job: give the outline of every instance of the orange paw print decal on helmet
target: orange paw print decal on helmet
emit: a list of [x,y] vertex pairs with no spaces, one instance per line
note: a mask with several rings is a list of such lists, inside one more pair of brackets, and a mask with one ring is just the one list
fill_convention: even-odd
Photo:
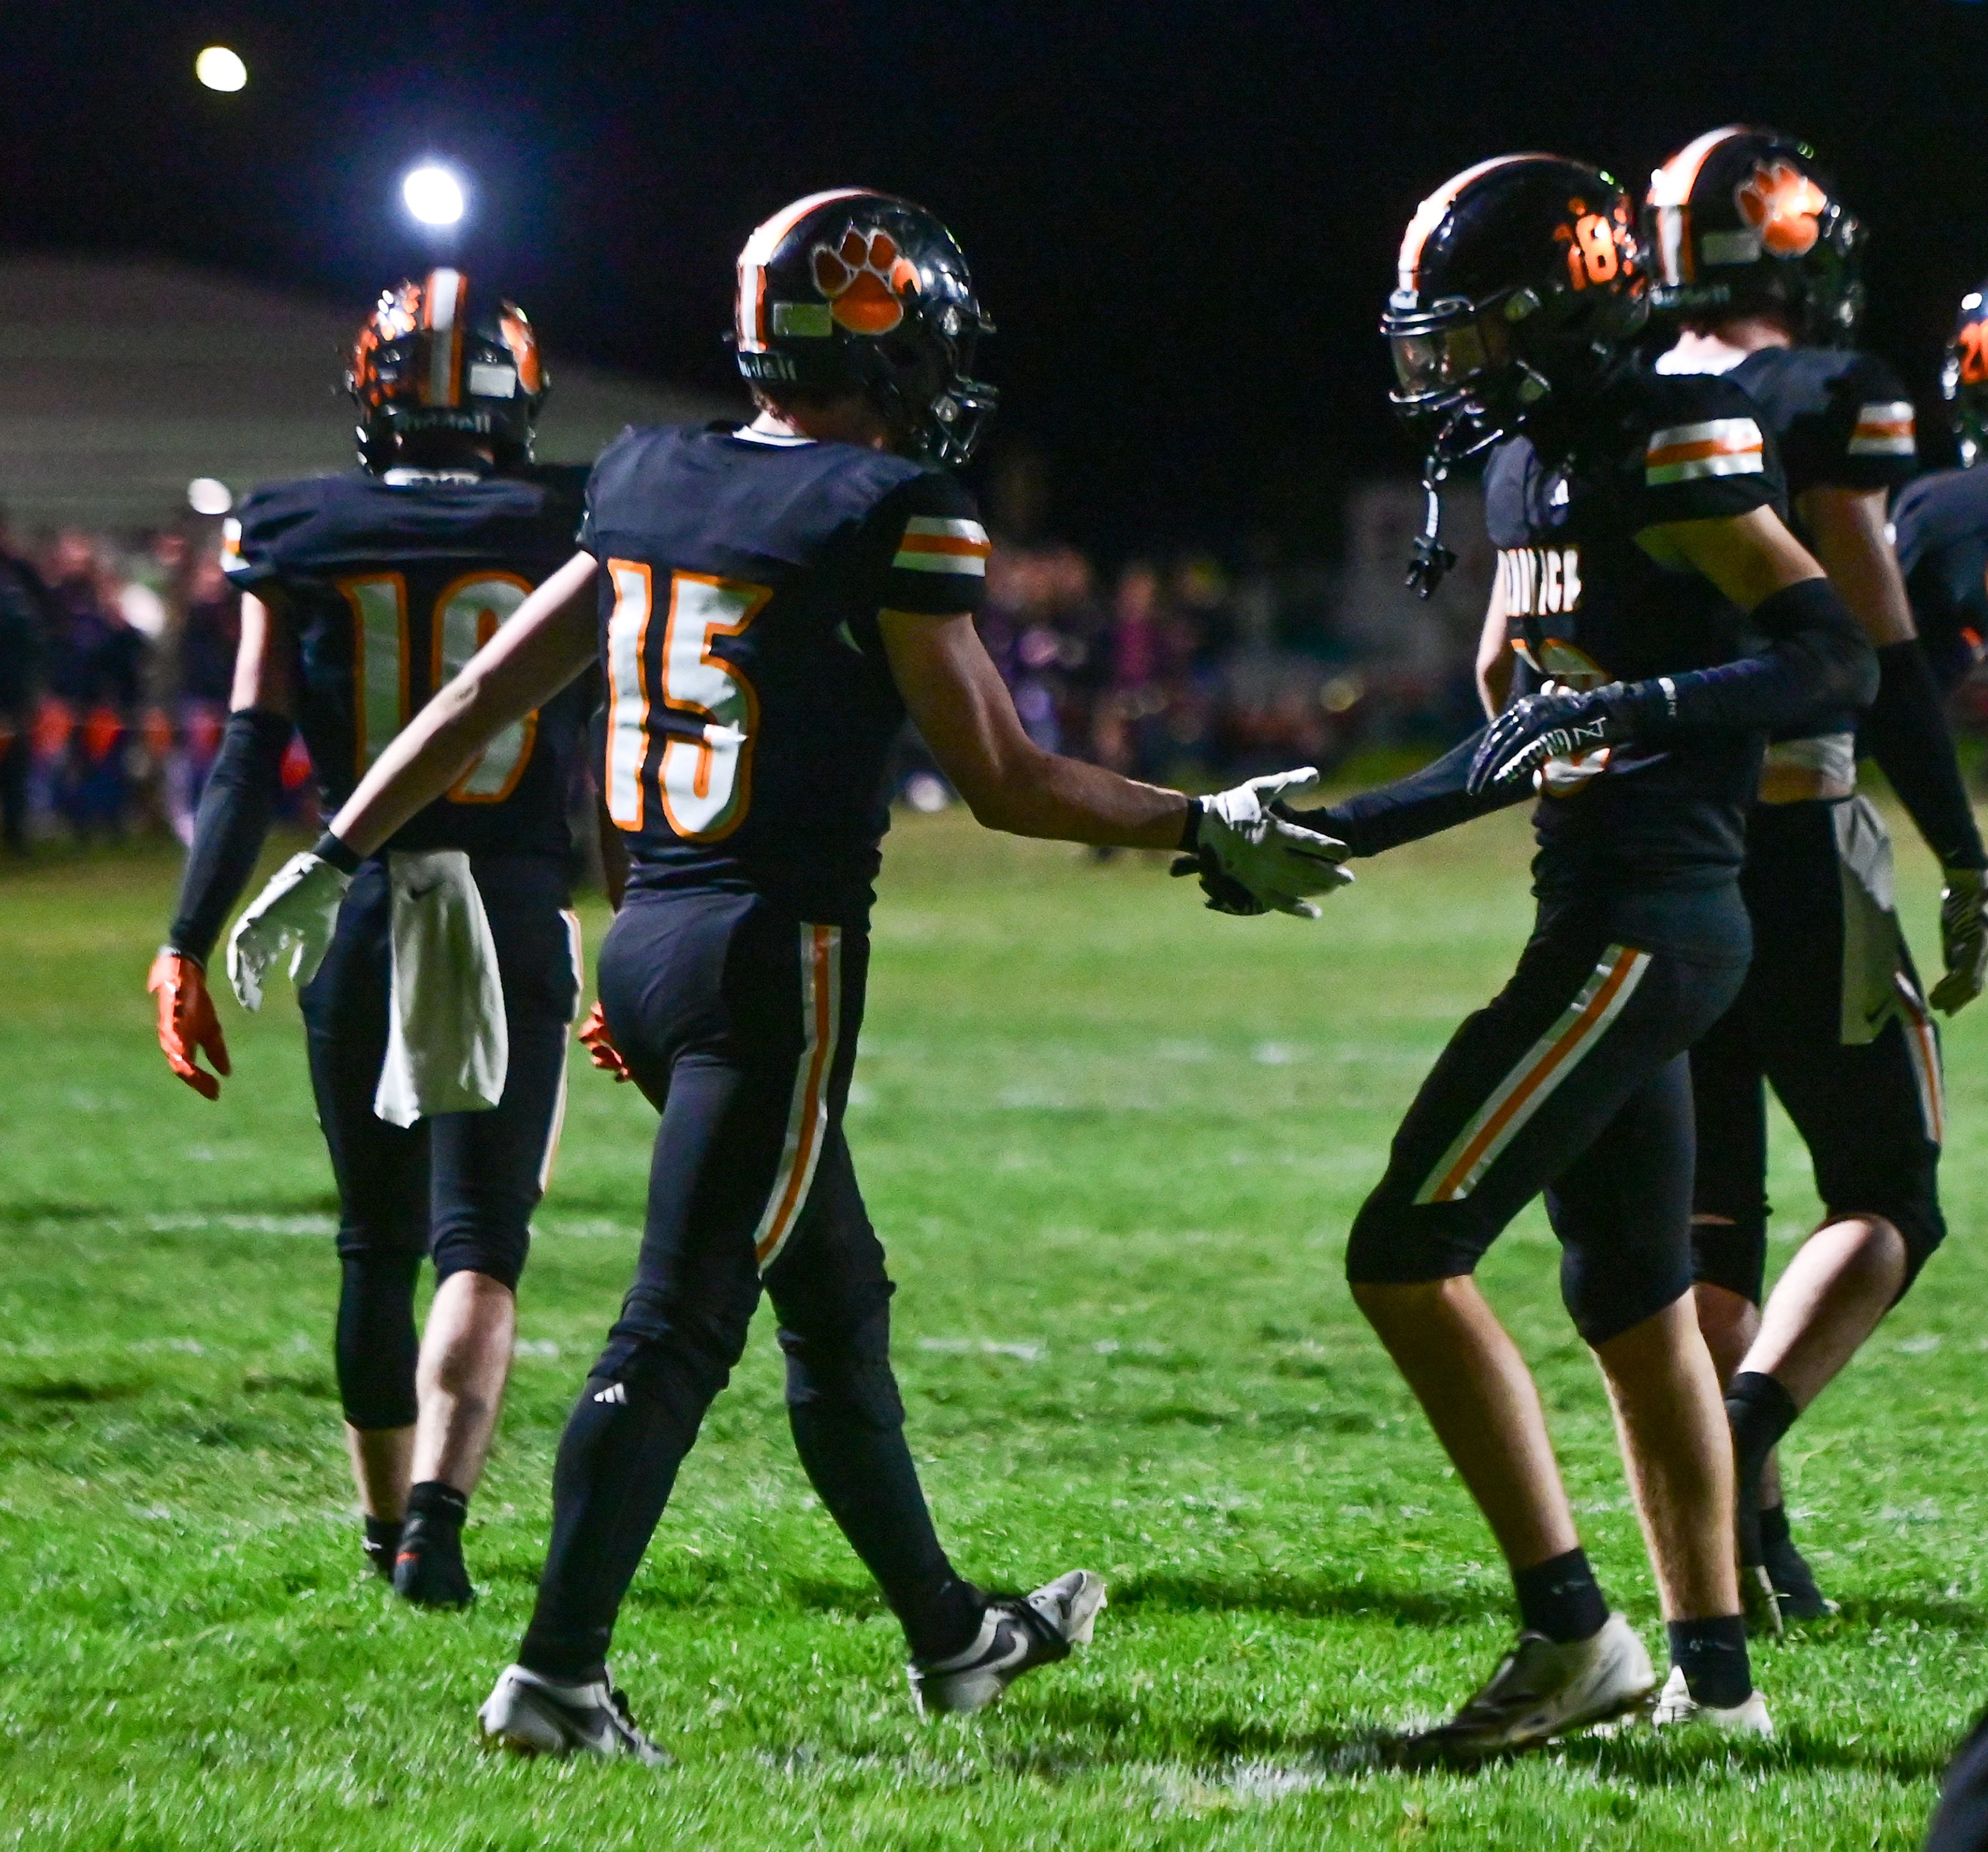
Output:
[[838,245],[817,245],[811,254],[815,284],[830,302],[831,319],[841,327],[862,335],[881,335],[895,329],[904,319],[903,296],[918,289],[916,268],[902,255],[894,238],[881,229],[864,230],[852,226],[845,231]]
[[1819,216],[1827,208],[1829,200],[1814,180],[1788,162],[1778,161],[1771,164],[1757,163],[1752,174],[1736,188],[1735,204],[1743,221],[1757,233],[1767,252],[1778,257],[1800,256],[1814,248],[1820,235]]

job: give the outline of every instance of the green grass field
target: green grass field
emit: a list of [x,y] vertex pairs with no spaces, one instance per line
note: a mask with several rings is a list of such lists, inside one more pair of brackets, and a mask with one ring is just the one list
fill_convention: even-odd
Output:
[[[905,820],[891,842],[851,1141],[898,1278],[897,1359],[940,1529],[967,1573],[1012,1587],[1082,1563],[1108,1575],[1113,1597],[1089,1655],[1026,1681],[984,1719],[919,1726],[909,1711],[897,1633],[791,1458],[769,1329],[712,1414],[622,1618],[615,1670],[677,1767],[531,1765],[478,1752],[472,1715],[526,1615],[546,1527],[551,1450],[631,1266],[650,1133],[644,1104],[577,1065],[563,1153],[522,1293],[520,1354],[499,1446],[468,1536],[484,1598],[466,1617],[407,1611],[361,1570],[331,1377],[331,1196],[288,998],[253,1019],[224,1003],[237,1075],[217,1108],[173,1083],[155,1054],[142,982],[178,869],[164,850],[49,860],[0,884],[0,1845],[42,1847],[1903,1847],[1915,1844],[1949,1746],[1988,1692],[1983,1218],[1988,1213],[1988,1005],[1951,1034],[1950,1248],[1789,1446],[1794,1509],[1842,1618],[1757,1655],[1781,1740],[1735,1751],[1701,1735],[1587,1741],[1467,1776],[1378,1767],[1371,1735],[1442,1712],[1489,1670],[1510,1631],[1506,1587],[1486,1536],[1341,1283],[1342,1237],[1421,1073],[1457,1019],[1501,982],[1526,926],[1523,825],[1509,816],[1371,867],[1320,925],[1216,919],[1146,858],[1093,867],[1073,851],[982,837],[958,817]],[[1655,1644],[1662,1634],[1597,1376],[1557,1303],[1553,1241],[1536,1211],[1509,1232],[1484,1276],[1540,1374],[1590,1548],[1608,1588]],[[1777,1256],[1814,1213],[1799,1149],[1777,1128]],[[1903,845],[1908,918],[1922,941],[1933,914],[1924,856]]]

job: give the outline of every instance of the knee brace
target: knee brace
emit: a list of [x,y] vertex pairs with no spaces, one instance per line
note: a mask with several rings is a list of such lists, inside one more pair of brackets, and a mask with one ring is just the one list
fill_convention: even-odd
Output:
[[342,1257],[342,1287],[336,1320],[335,1349],[336,1371],[345,1420],[353,1427],[369,1431],[412,1426],[417,1419],[416,1369],[418,1346],[414,1312],[416,1282],[421,1262],[418,1254],[363,1252]]
[[1560,1273],[1563,1300],[1577,1330],[1591,1348],[1600,1346],[1665,1309],[1691,1288],[1691,1267],[1683,1245],[1629,1244],[1591,1251],[1585,1243],[1567,1242],[1563,1247]]
[[805,1333],[783,1327],[778,1339],[786,1360],[786,1399],[790,1408],[816,1408],[881,1431],[901,1427],[905,1412],[888,1356],[888,1310],[877,1310],[851,1330],[827,1335]]
[[1690,1230],[1693,1282],[1719,1286],[1759,1306],[1763,1293],[1768,1208],[1765,1202],[1723,1221],[1709,1222],[1695,1219]]

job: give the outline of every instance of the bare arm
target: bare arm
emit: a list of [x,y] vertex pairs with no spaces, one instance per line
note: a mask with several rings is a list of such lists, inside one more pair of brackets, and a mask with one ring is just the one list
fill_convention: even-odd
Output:
[[1804,492],[1797,501],[1797,511],[1814,542],[1814,555],[1856,617],[1874,649],[1912,640],[1917,634],[1898,562],[1886,532],[1885,492],[1820,485]]
[[1742,610],[1750,612],[1772,595],[1803,580],[1824,577],[1823,569],[1771,509],[1759,507],[1739,516],[1668,523],[1646,529],[1637,536],[1638,543],[1662,565],[1688,566],[1700,573]]
[[931,617],[886,610],[879,620],[892,674],[933,757],[982,824],[1019,835],[1133,847],[1169,850],[1181,843],[1189,803],[1182,793],[1128,780],[1103,769],[1044,752],[1027,738],[1009,695],[968,616]]
[[230,700],[231,711],[257,709],[293,717],[295,710],[295,645],[280,607],[255,595],[245,593],[241,599],[241,630]]
[[596,561],[582,551],[551,576],[520,605],[514,616],[386,748],[331,823],[330,831],[357,857],[369,856],[414,815],[447,792],[470,762],[503,728],[542,705],[581,672],[597,653]]
[[1503,600],[1503,573],[1494,577],[1475,663],[1476,682],[1481,702],[1488,717],[1495,718],[1509,700],[1516,661],[1508,634],[1507,614]]

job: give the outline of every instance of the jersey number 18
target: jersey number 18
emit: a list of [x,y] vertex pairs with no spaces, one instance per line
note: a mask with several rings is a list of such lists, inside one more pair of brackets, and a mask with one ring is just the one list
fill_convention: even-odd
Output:
[[[687,841],[715,842],[736,830],[750,807],[752,753],[758,717],[757,695],[740,670],[712,654],[715,640],[742,634],[773,594],[770,587],[681,570],[670,574],[663,640],[653,661],[647,641],[655,597],[651,569],[647,564],[611,559],[607,563],[615,594],[607,637],[608,716],[606,789],[610,816],[624,831],[642,830],[651,791],[671,831]],[[662,742],[652,776],[647,769],[652,738]]]

